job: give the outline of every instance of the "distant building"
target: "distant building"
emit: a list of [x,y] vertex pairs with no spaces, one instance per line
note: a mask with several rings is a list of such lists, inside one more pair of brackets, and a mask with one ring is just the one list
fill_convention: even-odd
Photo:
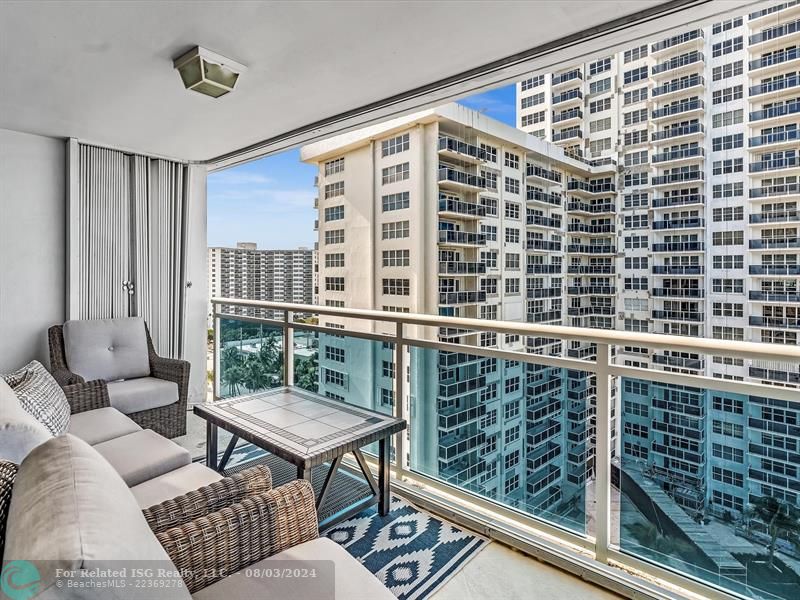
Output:
[[[219,247],[208,248],[209,288],[211,296],[264,301],[274,301],[309,304],[314,303],[314,277],[315,251],[304,247],[292,250],[258,250],[256,243],[238,242],[235,248]],[[272,316],[271,311],[262,311],[258,309],[225,306],[225,313],[252,316]]]

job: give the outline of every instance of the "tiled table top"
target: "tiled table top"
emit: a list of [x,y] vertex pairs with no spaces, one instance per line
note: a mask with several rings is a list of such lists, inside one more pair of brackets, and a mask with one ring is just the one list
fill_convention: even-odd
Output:
[[345,404],[298,388],[283,387],[202,405],[194,406],[195,413],[215,424],[261,447],[297,464],[310,467],[405,429],[406,423],[401,419]]

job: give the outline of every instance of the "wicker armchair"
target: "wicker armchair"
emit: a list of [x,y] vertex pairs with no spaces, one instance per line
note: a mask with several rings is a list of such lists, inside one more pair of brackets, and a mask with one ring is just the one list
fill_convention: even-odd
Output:
[[157,538],[182,576],[189,592],[193,593],[259,561],[302,543],[316,539],[319,535],[314,493],[310,483],[304,480],[297,480],[267,491],[245,493],[237,501],[197,517],[197,509],[188,501],[186,520],[175,514],[171,517],[183,523],[165,530],[154,527]]
[[[186,434],[186,426],[190,365],[187,361],[161,357],[156,354],[148,328],[145,323],[151,377],[174,382],[178,387],[178,401],[167,406],[134,412],[127,415],[143,428],[150,429],[169,439]],[[66,361],[64,344],[63,327],[59,325],[49,328],[48,332],[51,373],[64,390],[73,413],[111,406],[106,382],[101,380],[86,381],[80,376],[70,371]]]

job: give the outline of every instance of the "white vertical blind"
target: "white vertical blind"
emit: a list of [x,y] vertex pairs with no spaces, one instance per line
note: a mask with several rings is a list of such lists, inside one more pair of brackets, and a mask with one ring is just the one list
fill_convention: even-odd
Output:
[[142,316],[149,326],[157,352],[164,356],[178,357],[181,351],[184,294],[186,166],[180,163],[80,144],[79,159],[78,230],[78,273],[71,275],[71,285],[78,285],[79,318],[87,319]]

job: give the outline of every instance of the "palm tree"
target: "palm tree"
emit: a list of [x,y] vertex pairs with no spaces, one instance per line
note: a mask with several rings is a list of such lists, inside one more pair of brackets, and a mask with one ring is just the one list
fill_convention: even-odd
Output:
[[783,532],[791,542],[800,534],[800,510],[788,503],[770,496],[764,496],[755,499],[752,504],[750,513],[757,518],[766,526],[770,541],[768,546],[769,556],[769,568],[774,567],[774,558],[778,536]]
[[250,392],[261,390],[267,387],[268,377],[263,364],[259,358],[254,355],[249,355],[243,366],[244,374],[244,384]]
[[234,396],[238,395],[240,391],[240,387],[245,379],[245,371],[242,365],[236,364],[226,369],[224,373],[229,389],[230,394]]
[[318,352],[314,352],[309,358],[295,357],[295,385],[303,389],[315,392],[318,390]]
[[259,351],[259,357],[266,370],[271,373],[279,371],[281,367],[279,360],[280,353],[278,337],[275,332],[270,332],[262,341]]

